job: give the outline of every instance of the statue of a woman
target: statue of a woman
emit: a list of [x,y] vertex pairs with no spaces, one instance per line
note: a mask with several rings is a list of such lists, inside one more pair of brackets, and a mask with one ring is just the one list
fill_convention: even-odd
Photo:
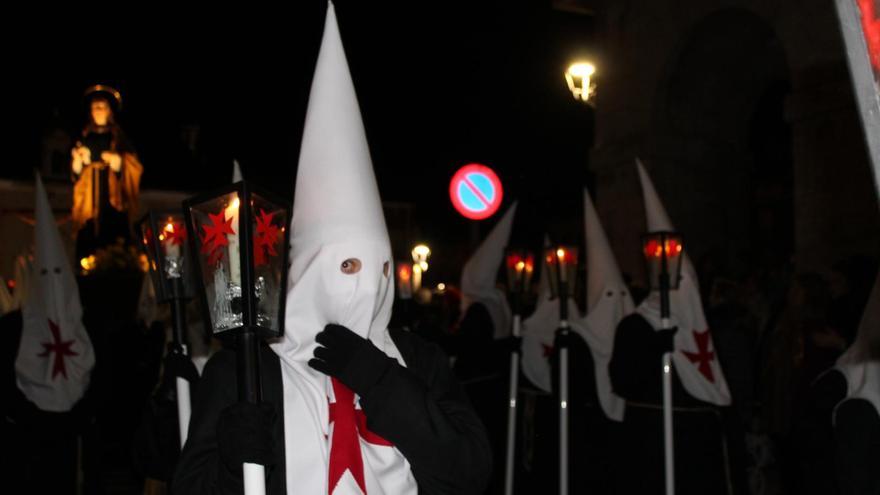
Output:
[[110,86],[96,85],[86,91],[85,96],[89,104],[90,118],[81,135],[71,152],[71,168],[75,182],[74,188],[72,217],[77,234],[76,249],[77,259],[84,257],[105,246],[130,240],[130,220],[137,214],[139,185],[143,168],[124,132],[115,121],[114,112],[121,108],[121,94]]

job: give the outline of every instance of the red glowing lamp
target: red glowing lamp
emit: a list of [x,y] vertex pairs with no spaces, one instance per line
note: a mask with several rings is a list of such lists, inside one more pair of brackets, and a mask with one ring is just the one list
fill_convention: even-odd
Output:
[[508,249],[506,255],[506,262],[508,286],[508,291],[512,296],[518,294],[520,295],[528,291],[534,270],[534,256],[529,251],[518,249]]
[[553,298],[558,297],[565,299],[571,294],[570,288],[574,285],[578,260],[578,252],[577,248],[570,246],[558,246],[546,250],[544,255],[545,259],[545,267],[548,271],[550,283],[551,293]]
[[649,281],[652,289],[660,289],[663,283],[662,279],[668,276],[669,289],[678,289],[684,250],[681,235],[674,232],[662,231],[647,234],[643,238],[643,251],[647,264]]

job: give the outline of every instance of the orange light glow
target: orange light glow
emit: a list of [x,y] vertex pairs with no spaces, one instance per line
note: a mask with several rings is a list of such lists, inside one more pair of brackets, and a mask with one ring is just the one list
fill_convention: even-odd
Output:
[[398,269],[398,274],[399,278],[403,281],[409,281],[411,277],[411,271],[409,266],[407,265],[403,265]]
[[[662,256],[664,250],[661,246],[661,243],[655,239],[650,239],[645,243],[644,250],[645,256],[651,258],[658,258]],[[667,239],[665,243],[665,250],[667,257],[674,257],[680,255],[683,250],[683,246],[675,239]]]

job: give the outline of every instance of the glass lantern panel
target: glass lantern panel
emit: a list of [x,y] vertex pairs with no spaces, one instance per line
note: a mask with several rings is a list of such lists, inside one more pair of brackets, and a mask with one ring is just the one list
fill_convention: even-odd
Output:
[[398,261],[396,264],[396,273],[398,297],[401,299],[412,299],[412,265],[407,261]]
[[273,333],[279,333],[282,327],[283,314],[281,314],[282,300],[287,294],[281,294],[283,277],[287,276],[285,262],[285,251],[288,247],[283,245],[284,235],[290,221],[285,207],[253,193],[249,210],[253,242],[254,296],[257,312],[255,325],[269,330]]
[[165,214],[157,217],[157,227],[160,231],[158,238],[160,247],[164,258],[162,270],[163,276],[167,278],[182,278],[184,270],[184,261],[186,249],[186,240],[187,234],[182,214]]
[[147,260],[149,264],[149,275],[158,300],[161,300],[165,298],[163,281],[160,278],[160,271],[158,268],[159,261],[155,243],[153,237],[154,233],[151,216],[147,215],[139,225],[140,241],[142,249],[147,256]]
[[192,229],[199,234],[196,240],[197,251],[194,255],[198,258],[213,334],[243,326],[242,315],[241,270],[239,219],[240,199],[234,191],[191,206]]

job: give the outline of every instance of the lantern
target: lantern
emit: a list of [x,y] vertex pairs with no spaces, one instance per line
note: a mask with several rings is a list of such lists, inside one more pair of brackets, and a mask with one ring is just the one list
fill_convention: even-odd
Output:
[[431,255],[431,251],[429,247],[423,244],[419,244],[412,249],[411,253],[413,261],[412,270],[412,290],[418,292],[422,284],[422,274],[428,270],[427,258]]
[[505,260],[507,274],[508,292],[515,314],[522,303],[523,296],[528,292],[534,270],[534,256],[526,250],[509,248],[506,253]]
[[[569,246],[556,246],[558,247],[545,249],[545,267],[548,271],[550,284],[551,294],[552,298],[559,297],[564,301],[571,295],[571,289],[574,285],[578,260],[578,253],[577,248]],[[566,307],[568,304],[561,304],[561,307]]]
[[564,75],[569,89],[575,99],[589,104],[593,104],[595,99],[596,86],[593,80],[596,70],[595,66],[588,62],[578,62],[570,65],[566,70]]
[[664,282],[670,290],[678,289],[683,257],[683,247],[681,234],[663,231],[648,234],[643,237],[643,253],[646,259],[650,288],[655,291],[663,288]]
[[140,245],[147,258],[151,280],[159,302],[168,302],[175,298],[191,298],[194,294],[194,279],[192,275],[192,266],[187,243],[187,232],[182,212],[162,212],[150,211],[135,226],[140,238]]
[[211,334],[222,338],[246,327],[265,338],[279,337],[283,332],[284,306],[286,296],[287,266],[290,212],[288,204],[244,182],[239,182],[213,192],[188,199],[184,203],[187,230],[193,253],[197,278],[201,289],[200,293],[206,313],[206,322]]
[[413,293],[413,265],[407,262],[402,261],[396,263],[396,270],[397,292],[399,298],[403,300],[408,300],[412,299]]

